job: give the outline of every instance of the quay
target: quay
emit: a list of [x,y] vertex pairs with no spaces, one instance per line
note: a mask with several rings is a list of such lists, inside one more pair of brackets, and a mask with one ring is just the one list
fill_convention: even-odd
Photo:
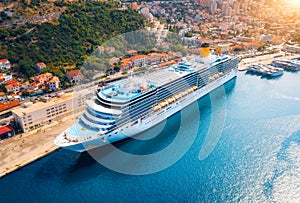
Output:
[[13,137],[6,139],[0,141],[0,178],[12,172],[45,156],[59,149],[59,148],[52,143],[55,137],[68,128],[76,119],[75,115],[71,115],[66,117],[60,122],[54,122],[50,125],[47,125],[40,128],[21,135],[17,135]]

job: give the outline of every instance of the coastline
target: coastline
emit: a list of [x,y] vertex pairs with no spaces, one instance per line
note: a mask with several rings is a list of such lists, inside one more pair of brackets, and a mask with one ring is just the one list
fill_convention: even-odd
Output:
[[44,126],[38,129],[19,135],[6,139],[2,140],[0,143],[0,178],[13,172],[27,165],[60,149],[60,148],[53,144],[55,137],[68,128],[76,120],[76,115],[70,115],[62,120],[62,122],[55,122],[50,125]]

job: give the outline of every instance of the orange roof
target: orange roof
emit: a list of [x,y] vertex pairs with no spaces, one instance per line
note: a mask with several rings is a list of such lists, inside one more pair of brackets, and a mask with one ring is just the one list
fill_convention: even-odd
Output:
[[0,96],[4,96],[6,94],[4,92],[0,92]]
[[81,71],[79,70],[71,70],[73,71],[68,71],[67,74],[69,77],[73,77],[76,76],[81,75]]
[[10,89],[14,87],[13,85],[6,85],[5,87],[6,89]]
[[5,63],[10,62],[6,59],[1,59],[0,61],[1,63]]
[[46,64],[44,62],[40,62],[36,64],[37,66],[41,67],[42,66],[46,66]]
[[6,82],[8,85],[19,85],[18,80],[10,80]]
[[147,57],[146,55],[138,55],[130,57],[131,60],[135,60]]
[[125,67],[132,64],[130,61],[125,61],[120,64],[122,65],[120,66]]
[[53,76],[49,82],[59,82],[59,81],[58,77],[54,76],[54,78]]
[[161,56],[161,53],[150,53],[147,55],[151,57],[156,56]]
[[162,67],[165,66],[169,66],[175,64],[175,62],[176,61],[173,60],[169,61],[158,64],[158,66]]

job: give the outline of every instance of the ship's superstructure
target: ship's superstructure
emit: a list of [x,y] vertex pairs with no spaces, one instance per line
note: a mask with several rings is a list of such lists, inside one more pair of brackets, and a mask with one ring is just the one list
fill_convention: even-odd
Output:
[[238,62],[239,58],[228,56],[214,56],[209,54],[209,47],[205,46],[201,49],[200,56],[190,56],[182,59],[183,61],[169,67],[155,70],[146,73],[135,75],[123,80],[114,83],[106,87],[103,87],[95,92],[95,99],[86,101],[87,106],[86,110],[77,122],[55,139],[55,145],[72,150],[81,152],[126,138],[133,136],[148,129],[161,122],[172,115],[228,81],[236,76]]

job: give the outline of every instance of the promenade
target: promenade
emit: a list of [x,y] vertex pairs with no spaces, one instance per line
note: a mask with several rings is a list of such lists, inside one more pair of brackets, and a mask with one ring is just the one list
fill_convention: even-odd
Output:
[[11,138],[2,140],[0,142],[0,177],[4,176],[9,173],[14,171],[21,167],[22,167],[58,149],[53,143],[54,138],[68,128],[76,119],[74,115],[72,115],[65,118],[60,122],[54,122],[54,123],[21,135],[17,135]]

